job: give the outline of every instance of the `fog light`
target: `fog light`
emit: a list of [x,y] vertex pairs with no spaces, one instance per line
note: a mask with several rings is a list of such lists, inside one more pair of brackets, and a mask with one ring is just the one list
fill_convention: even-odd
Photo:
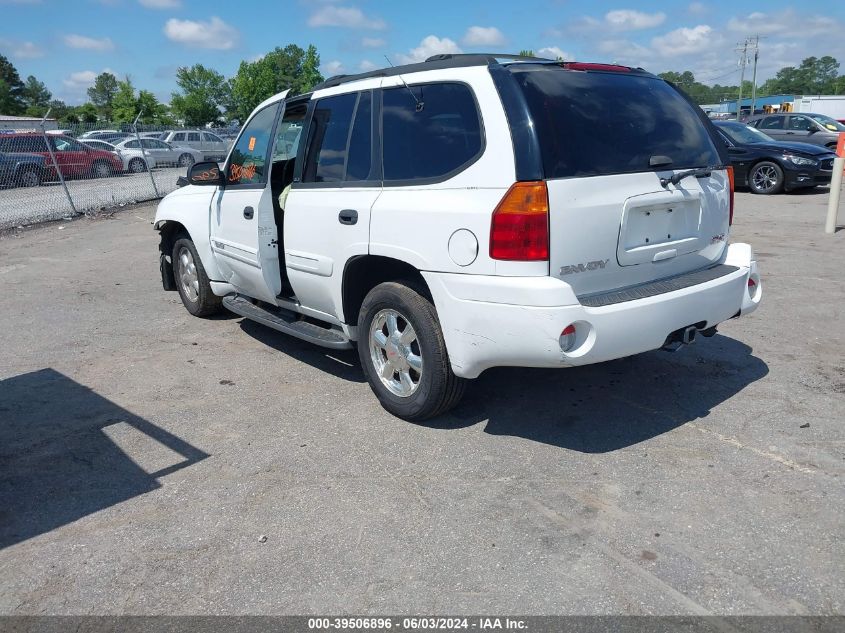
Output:
[[562,330],[559,340],[560,347],[564,352],[568,352],[574,347],[576,340],[576,329],[574,324],[570,324]]

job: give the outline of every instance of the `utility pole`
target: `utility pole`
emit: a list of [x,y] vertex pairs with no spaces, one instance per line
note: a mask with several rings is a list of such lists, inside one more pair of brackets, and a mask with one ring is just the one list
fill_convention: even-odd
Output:
[[745,69],[748,61],[747,56],[747,52],[749,41],[748,37],[741,46],[743,47],[735,49],[737,51],[741,51],[742,55],[740,60],[741,72],[741,78],[739,88],[739,93],[737,103],[737,121],[740,121],[744,76]]
[[752,87],[751,115],[754,115],[756,107],[756,97],[757,89],[756,80],[759,51],[759,34],[754,37],[754,57]]

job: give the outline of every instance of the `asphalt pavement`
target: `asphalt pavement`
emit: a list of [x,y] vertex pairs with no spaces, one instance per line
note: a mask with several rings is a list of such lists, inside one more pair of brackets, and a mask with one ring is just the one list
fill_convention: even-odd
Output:
[[0,581],[0,614],[294,614],[359,613],[682,614],[842,614],[845,603],[844,441],[845,397],[845,231],[823,235],[826,189],[774,197],[738,194],[733,241],[750,241],[757,252],[763,279],[764,303],[754,315],[723,324],[718,335],[674,354],[660,351],[575,370],[494,369],[480,376],[456,411],[427,424],[409,424],[384,413],[369,390],[354,354],[321,350],[231,315],[209,320],[194,319],[159,282],[153,205],[135,207],[105,218],[56,223],[0,237]]

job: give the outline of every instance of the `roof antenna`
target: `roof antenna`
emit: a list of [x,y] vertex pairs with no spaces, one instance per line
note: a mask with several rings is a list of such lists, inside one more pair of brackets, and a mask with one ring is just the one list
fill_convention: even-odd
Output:
[[[415,102],[415,112],[421,112],[424,108],[424,101],[419,100],[405,81],[401,74],[397,75]],[[387,55],[383,55],[391,67],[395,67]]]

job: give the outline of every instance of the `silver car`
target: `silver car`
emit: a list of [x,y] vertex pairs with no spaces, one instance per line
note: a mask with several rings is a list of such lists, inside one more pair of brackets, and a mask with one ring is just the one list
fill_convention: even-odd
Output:
[[156,166],[169,165],[176,165],[184,167],[188,167],[203,160],[203,153],[191,147],[179,146],[156,139],[144,138],[139,139],[131,138],[116,145],[118,151],[131,150],[140,151],[142,147],[147,157],[151,157]]
[[149,154],[145,155],[137,144],[134,148],[126,147],[125,142],[116,145],[103,141],[95,139],[84,139],[83,144],[89,147],[114,153],[123,162],[123,172],[140,173],[156,167],[156,163],[155,158]]
[[231,145],[215,134],[210,132],[198,130],[184,130],[180,131],[171,131],[166,133],[160,140],[184,147],[190,147],[201,152],[203,157],[198,160],[213,161],[220,161],[224,160]]
[[778,141],[800,142],[823,146],[835,150],[840,132],[845,132],[845,125],[826,115],[810,113],[798,113],[760,115],[752,117],[746,123],[755,127]]

